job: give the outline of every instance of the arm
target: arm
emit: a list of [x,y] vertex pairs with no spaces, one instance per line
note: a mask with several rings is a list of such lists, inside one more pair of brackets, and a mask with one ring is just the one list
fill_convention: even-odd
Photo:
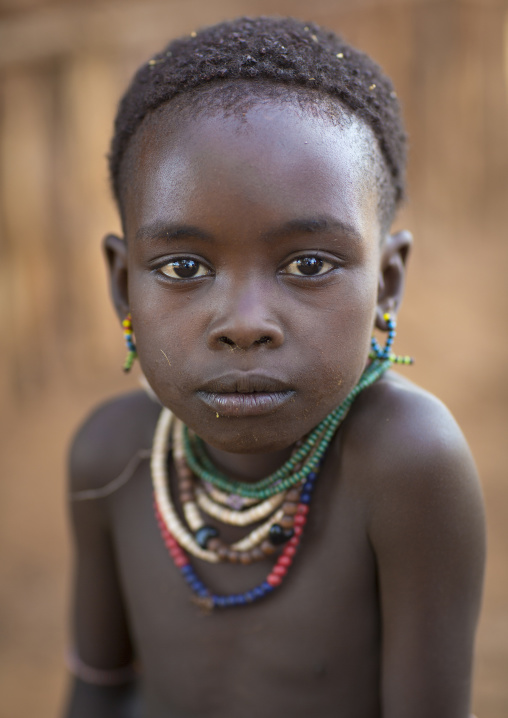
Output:
[[123,601],[111,532],[108,507],[108,494],[104,495],[104,488],[110,486],[126,457],[113,455],[111,436],[110,408],[105,408],[88,422],[78,434],[71,449],[69,502],[75,549],[74,598],[72,623],[74,638],[74,646],[69,665],[74,677],[65,714],[66,718],[130,718],[136,714],[137,688],[133,666],[133,654],[125,608]]
[[137,684],[131,683],[114,687],[94,686],[75,677],[71,688],[66,715],[70,718],[119,718],[136,718],[140,715],[138,705]]
[[371,515],[370,536],[377,562],[381,606],[382,648],[381,704],[383,718],[466,718],[469,714],[474,637],[480,605],[485,553],[485,530],[482,498],[474,465],[462,435],[446,410],[434,400],[426,399],[417,402],[416,410],[402,411],[386,420],[392,429],[396,426],[397,443],[386,451],[382,461],[381,477]]
[[134,672],[129,670],[133,663],[133,655],[109,533],[102,521],[100,499],[82,503],[71,501],[71,513],[75,539],[75,566],[73,624],[75,655],[69,666],[74,674],[74,678],[66,714],[67,718],[130,718],[133,713],[137,690]]

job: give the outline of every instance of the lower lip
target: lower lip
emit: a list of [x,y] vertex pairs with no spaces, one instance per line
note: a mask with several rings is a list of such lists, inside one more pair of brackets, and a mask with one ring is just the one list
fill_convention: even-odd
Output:
[[272,413],[289,400],[294,395],[294,391],[275,392],[235,393],[215,393],[199,391],[198,395],[204,403],[215,411],[219,416],[228,417],[235,417],[258,416]]

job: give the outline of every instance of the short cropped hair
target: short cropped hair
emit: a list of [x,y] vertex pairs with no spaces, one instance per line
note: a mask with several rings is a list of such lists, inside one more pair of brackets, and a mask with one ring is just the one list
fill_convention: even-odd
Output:
[[227,85],[229,98],[234,80],[240,80],[237,93],[239,101],[248,94],[251,81],[271,85],[272,95],[277,86],[287,86],[308,96],[310,90],[332,100],[368,125],[376,138],[385,167],[384,177],[378,178],[382,224],[389,226],[405,194],[406,137],[396,94],[390,80],[370,57],[347,44],[339,36],[312,23],[305,23],[292,18],[259,17],[238,19],[218,24],[173,41],[164,50],[140,67],[119,104],[109,158],[110,176],[115,197],[121,209],[121,166],[127,147],[146,116],[179,95],[179,105],[194,96],[199,88]]

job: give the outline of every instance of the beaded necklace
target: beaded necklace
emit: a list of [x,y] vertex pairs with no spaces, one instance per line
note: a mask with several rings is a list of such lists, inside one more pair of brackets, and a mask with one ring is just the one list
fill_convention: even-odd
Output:
[[[194,594],[194,600],[206,609],[245,605],[266,596],[283,582],[301,541],[319,468],[331,439],[359,393],[377,380],[390,366],[390,360],[374,360],[364,372],[360,380],[340,406],[331,412],[296,448],[285,464],[268,477],[254,484],[231,479],[219,471],[207,456],[203,442],[165,408],[161,412],[155,431],[151,462],[155,513],[163,540],[176,566]],[[190,562],[188,554],[212,563],[229,562],[246,564],[269,557],[285,544],[265,580],[258,586],[239,594],[222,595],[213,593],[199,578]],[[204,522],[202,512],[228,524],[244,526],[267,519],[242,539],[229,546],[220,540],[218,531]],[[167,453],[172,429],[173,433],[173,459],[177,473],[179,490],[186,527],[179,516],[172,501],[167,472]]]
[[273,515],[240,541],[228,546],[220,540],[218,531],[214,528],[206,525],[199,511],[199,498],[195,501],[195,495],[204,493],[201,487],[195,487],[192,474],[186,464],[181,445],[181,435],[184,425],[167,410],[164,416],[165,421],[160,421],[161,439],[167,447],[172,426],[173,428],[173,458],[178,478],[180,496],[184,517],[190,531],[184,526],[175,510],[165,470],[165,452],[161,452],[152,463],[154,493],[159,512],[168,530],[175,538],[179,544],[196,557],[212,562],[225,561],[248,564],[265,558],[275,552],[274,546],[292,537],[294,520],[302,490],[301,486],[284,492],[246,510],[230,511],[208,499],[214,507],[210,509],[207,501],[204,512],[211,516],[219,516],[223,522],[235,525],[248,525],[264,519],[270,511]]

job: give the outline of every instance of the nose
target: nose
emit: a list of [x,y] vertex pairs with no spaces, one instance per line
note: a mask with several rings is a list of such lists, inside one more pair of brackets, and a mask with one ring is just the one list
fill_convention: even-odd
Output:
[[221,295],[220,304],[217,308],[215,318],[211,321],[208,331],[208,344],[211,349],[219,349],[227,347],[234,349],[248,350],[265,345],[271,348],[276,348],[282,345],[284,341],[284,332],[279,320],[270,308],[270,297],[265,287],[244,282],[230,291],[223,291]]

